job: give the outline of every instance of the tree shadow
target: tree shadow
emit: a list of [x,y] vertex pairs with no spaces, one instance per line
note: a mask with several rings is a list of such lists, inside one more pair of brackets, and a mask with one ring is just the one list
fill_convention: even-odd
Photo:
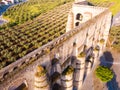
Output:
[[117,75],[116,75],[114,71],[113,70],[114,75],[113,79],[111,81],[107,82],[107,86],[108,90],[120,90],[120,86],[119,88],[118,83],[116,80]]
[[111,52],[107,51],[106,51],[102,54],[104,55],[100,57],[100,64],[101,66],[105,66],[109,68],[111,68],[113,64],[113,60],[114,60],[112,55]]
[[[114,59],[110,51],[106,51],[102,54],[104,55],[100,57],[100,66],[105,66],[109,68],[110,68],[114,65],[113,64]],[[120,90],[120,86],[119,88],[118,83],[116,79],[117,75],[115,74],[114,70],[112,70],[114,74],[114,76],[112,80],[106,83],[108,90]]]

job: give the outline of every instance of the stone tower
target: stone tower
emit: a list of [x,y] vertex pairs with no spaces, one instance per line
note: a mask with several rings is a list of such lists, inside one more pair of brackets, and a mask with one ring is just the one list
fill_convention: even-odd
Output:
[[[89,14],[89,15],[84,15],[83,4],[85,6],[87,5],[87,1],[86,0],[75,0],[75,3],[73,4],[72,9],[70,11],[68,15],[68,21],[67,21],[66,32],[68,32],[69,30],[71,30],[77,26],[79,26],[79,24],[85,22],[86,20],[90,19],[92,16],[91,16],[91,13],[85,13],[85,14]],[[85,16],[84,18],[83,16]],[[82,9],[81,6],[82,6]],[[84,8],[85,8],[85,7]],[[86,10],[85,10],[86,11]],[[87,16],[87,17],[86,17]]]

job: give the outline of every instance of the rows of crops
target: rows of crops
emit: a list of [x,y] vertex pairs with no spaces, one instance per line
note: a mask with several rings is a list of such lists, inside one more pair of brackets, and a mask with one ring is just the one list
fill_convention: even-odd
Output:
[[117,14],[119,12],[120,4],[120,0],[86,0],[89,1],[91,3],[96,6],[109,7],[110,7],[111,12],[112,10],[113,15]]
[[55,9],[45,13],[41,15],[32,21],[30,22],[26,22],[26,23],[19,26],[15,26],[15,27],[9,29],[3,30],[0,31],[0,65],[0,69],[6,66],[22,57],[34,50],[43,45],[53,40],[53,39],[58,37],[65,32],[65,30],[67,19],[67,17],[70,7],[71,9],[72,3],[68,3],[68,4],[63,5]]
[[112,27],[110,33],[110,37],[109,38],[111,42],[113,49],[115,49],[120,52],[120,26],[116,27]]
[[[28,1],[21,4],[16,5],[11,7],[8,9],[7,10],[4,14],[3,12],[3,17],[8,20],[9,20],[9,24],[8,22],[7,27],[11,27],[17,25],[17,24],[21,24],[29,20],[31,20],[36,17],[40,15],[40,14],[52,9],[56,7],[57,6],[64,4],[68,2],[72,1],[74,0],[28,0]],[[2,27],[5,28],[5,26]]]
[[108,7],[112,4],[108,1],[98,1],[94,0],[96,1],[92,0],[88,0],[89,2],[95,6],[106,7]]

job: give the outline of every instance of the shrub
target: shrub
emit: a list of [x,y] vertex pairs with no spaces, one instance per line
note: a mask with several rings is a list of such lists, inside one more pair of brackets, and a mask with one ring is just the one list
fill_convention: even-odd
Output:
[[81,57],[85,57],[85,52],[82,52],[78,55],[79,59]]
[[100,49],[99,45],[98,47],[97,45],[94,49],[94,51],[99,51]]
[[62,73],[62,75],[68,75],[72,73],[73,73],[74,69],[72,66],[68,66]]
[[114,76],[112,71],[107,67],[103,66],[101,66],[97,67],[97,69],[95,71],[96,76],[101,80],[101,81],[106,82],[110,81],[113,77]]
[[102,39],[101,38],[100,43],[104,43],[104,41],[106,40]]
[[35,76],[40,77],[46,74],[47,72],[43,67],[39,65],[37,68],[37,73],[36,71]]

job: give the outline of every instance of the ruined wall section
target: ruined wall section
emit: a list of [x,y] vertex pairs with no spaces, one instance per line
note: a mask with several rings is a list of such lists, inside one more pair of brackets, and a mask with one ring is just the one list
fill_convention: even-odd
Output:
[[[103,36],[99,36],[106,31],[107,32],[109,31],[111,15],[109,11],[110,10],[105,10],[93,18],[86,22],[82,24],[76,28],[64,34],[58,38],[43,46],[32,52],[20,59],[6,67],[1,70],[0,71],[0,75],[1,81],[0,86],[0,90],[11,90],[9,89],[17,86],[15,85],[19,85],[22,82],[26,81],[28,86],[28,88],[29,90],[33,90],[34,86],[34,75],[36,67],[39,65],[45,66],[46,70],[47,68],[48,76],[50,76],[51,72],[51,66],[52,68],[51,61],[54,57],[56,57],[58,58],[63,70],[70,63],[66,63],[65,65],[66,60],[71,56],[75,55],[75,56],[82,51],[85,45],[88,47],[94,46],[99,43],[99,38],[104,38],[104,34]],[[75,42],[76,44],[76,48],[78,52],[76,52],[73,46]],[[103,27],[103,23],[105,25],[106,29],[99,29]],[[108,22],[104,21],[104,20],[108,20],[106,21]],[[100,33],[95,33],[98,32]],[[106,37],[105,40],[107,39]],[[106,18],[107,16],[107,19]],[[20,81],[21,79],[21,82]],[[17,83],[19,84],[16,84]]]

